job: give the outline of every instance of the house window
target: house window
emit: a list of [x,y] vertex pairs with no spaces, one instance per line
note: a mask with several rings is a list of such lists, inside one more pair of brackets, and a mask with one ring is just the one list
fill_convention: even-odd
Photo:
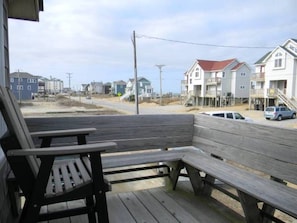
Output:
[[23,90],[23,85],[17,85],[17,90]]
[[293,52],[297,53],[297,47],[295,47],[292,45],[289,46],[289,47]]
[[14,78],[10,78],[10,82],[13,83],[14,83]]
[[192,84],[192,79],[190,79],[190,84]]
[[245,89],[245,87],[246,86],[242,85],[241,84],[240,89]]
[[279,59],[275,59],[275,67],[281,67],[282,65],[282,60],[280,57]]
[[31,85],[28,85],[27,88],[28,91],[31,91]]
[[278,68],[282,67],[282,52],[281,54],[280,52],[275,55],[274,67]]
[[36,83],[35,79],[29,79],[31,78],[27,79],[27,83]]
[[195,76],[196,78],[200,78],[200,69],[198,68],[196,68],[195,72]]
[[241,73],[241,76],[246,76],[246,73]]
[[224,79],[225,75],[225,72],[222,72],[222,76]]

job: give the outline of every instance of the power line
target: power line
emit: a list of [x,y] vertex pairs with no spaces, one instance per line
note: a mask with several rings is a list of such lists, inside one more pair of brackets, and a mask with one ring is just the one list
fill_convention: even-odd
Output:
[[178,43],[186,44],[190,45],[194,45],[210,47],[214,47],[231,48],[240,48],[257,49],[273,49],[276,47],[264,46],[246,46],[228,45],[221,45],[215,44],[201,43],[191,42],[187,41],[175,40],[164,38],[152,36],[150,36],[142,34],[137,34],[137,38],[143,38],[159,40],[164,41]]

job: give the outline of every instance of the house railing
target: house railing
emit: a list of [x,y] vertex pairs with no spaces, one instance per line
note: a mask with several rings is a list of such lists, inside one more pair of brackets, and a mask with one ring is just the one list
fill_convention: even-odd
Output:
[[214,97],[221,96],[221,91],[219,90],[206,90],[205,98],[206,97]]
[[[279,93],[280,89],[276,88],[268,88],[267,91],[267,96],[270,97],[277,98]],[[285,88],[281,90],[283,94],[286,94],[286,90]]]
[[297,102],[293,99],[288,98],[280,89],[277,89],[278,97],[278,99],[282,101],[288,108],[295,110],[297,110]]
[[264,98],[264,89],[251,89],[250,92],[250,96],[253,97],[257,97]]
[[258,73],[253,73],[251,76],[251,81],[265,81],[265,73],[264,72],[260,72]]
[[206,85],[216,85],[221,83],[221,78],[219,77],[215,77],[213,78],[206,78]]

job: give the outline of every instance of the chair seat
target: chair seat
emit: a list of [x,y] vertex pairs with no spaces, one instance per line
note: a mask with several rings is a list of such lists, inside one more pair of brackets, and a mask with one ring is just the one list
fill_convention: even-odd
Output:
[[55,162],[52,169],[46,190],[46,197],[58,196],[74,189],[85,185],[89,185],[92,180],[90,174],[86,169],[84,164],[80,158],[68,160],[60,160]]

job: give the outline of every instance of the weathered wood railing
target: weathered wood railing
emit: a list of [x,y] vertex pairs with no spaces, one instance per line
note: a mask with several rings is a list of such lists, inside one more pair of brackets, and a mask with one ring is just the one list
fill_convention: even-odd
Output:
[[[154,169],[165,168],[165,171],[158,172],[145,178],[153,178],[158,177],[169,176],[167,169],[171,168],[176,169],[178,163],[181,159],[183,153],[178,150],[173,150],[167,151],[168,148],[186,147],[192,145],[193,127],[194,119],[192,115],[139,115],[135,116],[119,115],[113,116],[95,116],[73,117],[51,118],[32,118],[27,120],[30,131],[37,131],[48,130],[84,128],[95,127],[97,130],[88,136],[88,143],[111,141],[118,143],[117,149],[112,151],[106,151],[115,154],[103,158],[103,166],[105,169],[117,167],[131,166],[147,164],[154,164],[147,167]],[[57,138],[52,140],[52,144],[64,144],[76,142],[73,138]],[[145,177],[131,177],[133,178],[114,181],[110,183],[132,181],[144,178]],[[171,171],[171,177],[174,184],[178,176]],[[132,167],[129,171],[137,171],[140,169]],[[41,144],[41,139],[36,139],[36,144]],[[170,163],[169,167],[165,162]],[[116,154],[118,152],[122,153],[120,155]],[[138,153],[130,153],[135,151]]]
[[[241,202],[247,222],[272,222],[275,208],[296,218],[297,218],[297,192],[296,188],[297,180],[297,157],[296,140],[297,130],[283,129],[255,124],[222,119],[200,115],[138,115],[134,116],[107,116],[85,117],[53,118],[36,118],[26,119],[31,131],[38,131],[42,130],[84,127],[94,127],[98,130],[88,138],[89,142],[112,140],[118,143],[118,150],[112,152],[133,151],[144,151],[135,155],[121,155],[106,163],[107,167],[111,167],[156,162],[176,161],[180,164],[174,167],[177,171],[182,167],[186,167],[196,194],[210,194],[215,178],[235,188],[239,194],[237,199]],[[160,149],[174,148],[182,147],[187,149],[161,151]],[[156,150],[151,153],[144,152],[152,149]],[[67,143],[61,140],[53,143]],[[263,204],[258,207],[258,202]]]

